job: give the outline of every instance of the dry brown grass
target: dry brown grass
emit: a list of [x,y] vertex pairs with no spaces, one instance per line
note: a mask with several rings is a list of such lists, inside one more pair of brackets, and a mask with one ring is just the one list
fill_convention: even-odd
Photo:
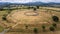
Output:
[[[38,34],[42,33],[40,34],[54,34],[58,33],[59,34],[59,31],[58,32],[54,32],[54,33],[49,31],[49,29],[50,25],[54,22],[52,20],[52,16],[55,15],[59,17],[59,21],[60,19],[60,12],[53,11],[50,9],[52,9],[55,10],[60,10],[59,8],[54,8],[46,7],[42,7],[42,9],[38,9],[36,12],[40,14],[36,16],[26,16],[24,13],[28,12],[32,14],[33,13],[35,12],[31,9],[29,11],[28,9],[24,9],[18,10],[20,9],[16,10],[14,10],[11,12],[12,13],[7,16],[7,20],[9,21],[8,26],[12,26],[16,24],[16,23],[20,23],[15,27],[14,26],[13,30],[20,29],[18,30],[22,30],[22,32],[8,32],[5,34],[34,34],[33,31],[34,28],[37,28],[40,33]],[[42,28],[41,27],[43,23],[46,27],[46,31],[48,32],[42,32]],[[26,31],[25,26],[28,25],[29,26],[27,30]],[[59,26],[60,24],[58,24],[58,26],[57,30],[59,30],[60,28]],[[49,9],[51,10],[48,11],[46,10]],[[4,20],[5,24],[7,24],[6,21],[5,22]],[[49,11],[50,11],[52,12],[50,13]],[[3,21],[2,20],[2,22],[3,22]]]
[[36,16],[28,16],[23,13],[28,12],[32,14],[34,12],[31,10],[26,10],[28,11],[24,10],[23,11],[19,10],[17,11],[13,12],[9,15],[8,14],[8,18],[7,16],[8,20],[12,21],[11,20],[14,22],[20,21],[22,25],[23,24],[34,24],[35,22],[39,22],[40,24],[43,23],[47,23],[45,22],[49,23],[47,21],[51,20],[50,17],[52,16],[48,13],[45,13],[43,9],[42,11],[40,10],[36,12],[40,14]]

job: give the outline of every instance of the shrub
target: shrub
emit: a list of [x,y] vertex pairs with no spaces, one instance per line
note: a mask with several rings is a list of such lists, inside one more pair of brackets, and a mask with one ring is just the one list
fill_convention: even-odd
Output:
[[52,16],[53,21],[58,22],[59,22],[59,18],[56,16]]
[[34,11],[36,11],[36,8],[33,8]]
[[37,28],[34,28],[34,33],[37,34],[38,31]]
[[55,29],[52,25],[49,29],[51,30],[49,31],[55,31]]
[[51,25],[56,28],[58,26],[56,25],[58,24],[54,23]]
[[45,31],[45,27],[46,28],[43,24],[42,27],[43,31]]
[[13,9],[9,9],[8,12],[10,14],[12,10]]
[[37,7],[38,10],[39,8],[39,6],[35,6]]
[[5,20],[6,20],[6,17],[3,16],[2,19]]
[[2,19],[5,20],[6,20],[6,18],[7,14],[6,14],[4,15],[3,15]]
[[0,7],[0,11],[1,11],[5,10],[3,8],[1,9]]
[[28,25],[24,26],[27,28],[25,29],[28,29]]

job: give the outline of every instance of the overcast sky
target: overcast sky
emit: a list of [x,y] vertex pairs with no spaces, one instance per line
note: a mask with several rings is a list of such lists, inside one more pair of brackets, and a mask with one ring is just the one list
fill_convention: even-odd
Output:
[[11,2],[16,3],[14,2],[18,3],[22,3],[33,2],[39,1],[42,2],[55,2],[60,3],[60,0],[0,0],[0,2]]

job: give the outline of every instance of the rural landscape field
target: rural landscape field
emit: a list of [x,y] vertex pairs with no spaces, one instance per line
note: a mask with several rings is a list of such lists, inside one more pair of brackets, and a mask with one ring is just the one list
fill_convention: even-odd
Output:
[[0,0],[0,34],[60,34],[60,0]]
[[31,8],[27,6],[21,6],[21,8],[18,7],[17,9],[4,9],[2,10],[1,8],[0,13],[0,33],[3,34],[60,34],[60,8],[52,7],[46,7],[36,6],[32,6],[32,8]]

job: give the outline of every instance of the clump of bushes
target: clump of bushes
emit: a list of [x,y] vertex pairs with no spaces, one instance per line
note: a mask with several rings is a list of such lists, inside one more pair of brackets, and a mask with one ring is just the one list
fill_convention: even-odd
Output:
[[28,29],[28,25],[24,26],[27,28],[25,29]]
[[35,6],[37,7],[38,10],[39,8],[39,6]]
[[54,23],[51,25],[56,28],[58,26],[56,25],[58,24]]
[[46,29],[45,25],[42,25],[43,32],[44,30],[45,32],[45,27]]
[[34,8],[32,9],[35,11],[38,9]]
[[49,27],[50,31],[55,31],[55,28],[52,26]]
[[3,11],[5,9],[1,8],[0,7],[0,11]]
[[13,9],[9,9],[8,11],[9,15],[11,13]]
[[53,21],[55,22],[59,22],[59,18],[56,16],[52,16]]
[[35,34],[37,34],[38,33],[38,29],[37,28],[33,28],[35,29],[33,30]]
[[7,14],[6,14],[4,15],[3,15],[2,19],[5,20],[6,20],[6,18]]

